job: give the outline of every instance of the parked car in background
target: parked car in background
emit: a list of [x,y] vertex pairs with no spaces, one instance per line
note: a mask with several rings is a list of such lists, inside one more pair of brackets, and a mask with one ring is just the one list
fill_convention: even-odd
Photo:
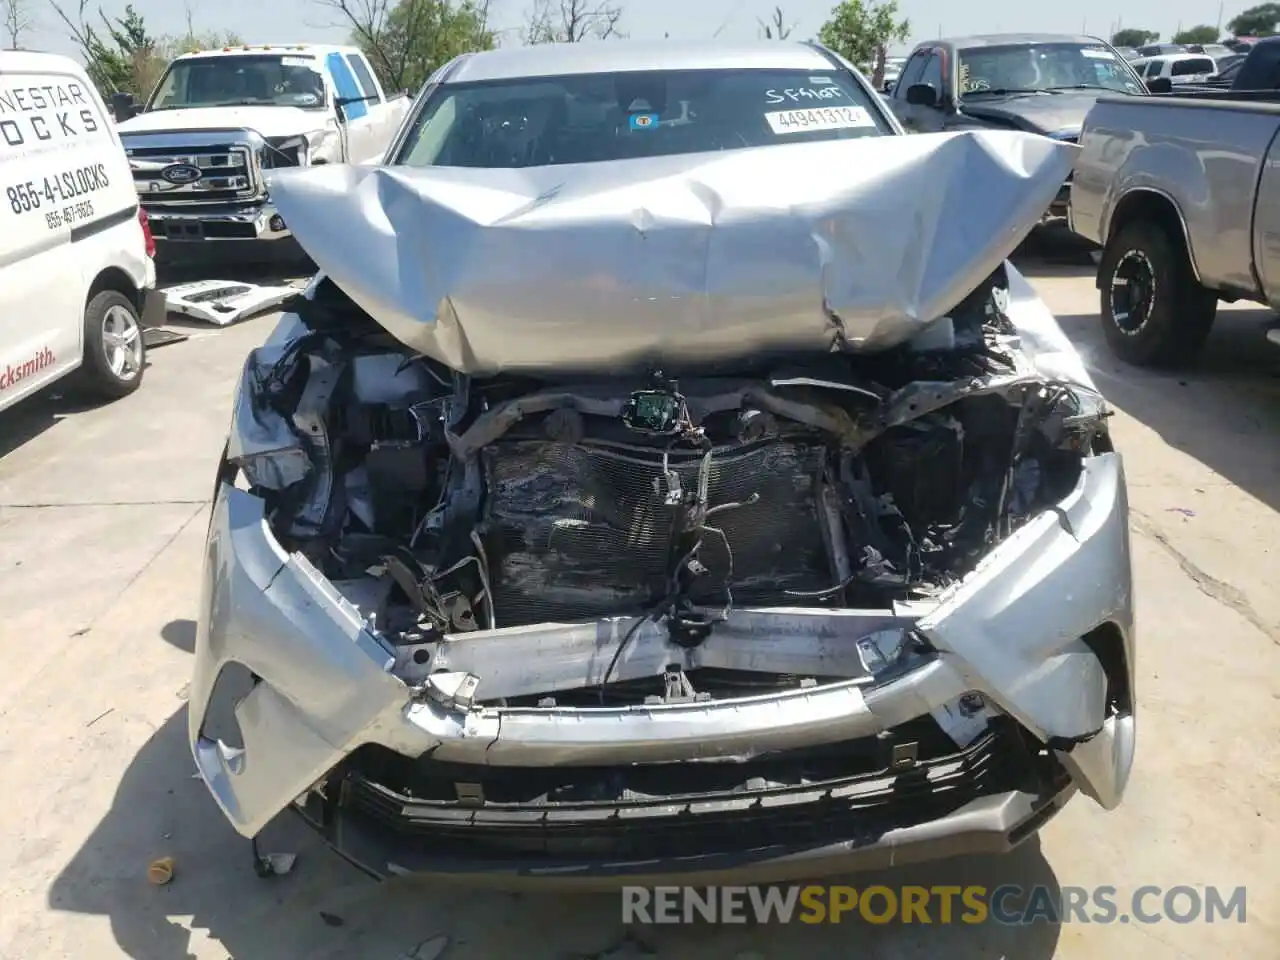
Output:
[[1140,57],[1141,55],[1135,48],[1129,47],[1115,47],[1116,52],[1120,54],[1125,59],[1131,61]]
[[1138,48],[1139,57],[1146,58],[1187,52],[1187,48],[1184,44],[1168,43],[1153,43]]
[[356,47],[297,44],[228,47],[185,55],[172,62],[141,109],[124,97],[117,101],[118,129],[132,163],[137,194],[148,213],[162,258],[188,257],[202,259],[229,252],[255,259],[274,254],[296,255],[287,226],[270,202],[269,178],[276,169],[332,163],[364,163],[379,160],[398,129],[410,102],[404,94],[387,95],[363,53]]
[[1211,43],[1209,44],[1191,44],[1187,45],[1187,52],[1207,55],[1211,57],[1216,61],[1220,61],[1224,57],[1231,56],[1234,52],[1231,48],[1221,43]]
[[1149,90],[1153,80],[1164,79],[1174,86],[1191,83],[1203,83],[1217,75],[1218,67],[1213,58],[1203,54],[1182,53],[1156,56],[1133,61],[1131,65],[1139,74]]
[[[1280,36],[1260,39],[1247,48],[1247,53],[1235,55],[1231,62],[1219,61],[1219,73],[1197,84],[1179,84],[1176,88],[1169,86],[1180,95],[1213,96],[1215,91],[1226,91],[1230,96],[1238,99],[1248,97],[1265,101],[1273,99],[1271,94],[1280,88]],[[1169,92],[1158,86],[1150,88],[1155,92]]]
[[275,197],[322,272],[244,365],[209,522],[187,731],[198,773],[237,832],[253,838],[281,811],[295,811],[348,858],[378,876],[423,873],[587,886],[678,875],[685,882],[776,880],[1010,848],[1040,829],[1077,790],[1109,810],[1123,798],[1135,748],[1133,596],[1124,469],[1108,438],[1106,405],[1054,317],[1005,257],[1032,228],[1074,159],[1075,149],[1018,131],[967,130],[943,137],[906,137],[848,62],[818,45],[617,42],[508,48],[466,55],[444,66],[420,95],[385,164],[281,172]]
[[[1259,98],[1256,91],[1207,91],[1156,98],[1101,98],[1086,119],[1072,190],[1071,228],[1104,248],[1098,275],[1101,320],[1108,344],[1119,357],[1138,365],[1183,363],[1196,355],[1209,333],[1220,301],[1250,300],[1280,309],[1280,104]],[[1280,344],[1280,331],[1272,329],[1267,338]]]
[[890,92],[896,84],[907,58],[895,56],[886,58],[884,77],[882,87],[882,92]]
[[[1087,36],[1046,34],[1001,34],[923,41],[911,54],[889,101],[903,126],[910,132],[932,132],[979,127],[1027,130],[1067,142],[1076,142],[1084,117],[1100,93],[1146,96],[1147,90],[1128,62],[1103,40]],[[1069,194],[1065,184],[1046,215],[1053,218],[1065,217]]]
[[39,53],[0,51],[0,239],[0,410],[69,375],[90,394],[111,400],[134,392],[143,380],[146,358],[142,327],[164,323],[164,294],[156,291],[152,241],[133,188],[128,162],[108,112],[82,66],[66,57]]
[[1230,86],[1234,81],[1247,57],[1247,54],[1233,53],[1216,60],[1218,73],[1207,82],[1212,84]]

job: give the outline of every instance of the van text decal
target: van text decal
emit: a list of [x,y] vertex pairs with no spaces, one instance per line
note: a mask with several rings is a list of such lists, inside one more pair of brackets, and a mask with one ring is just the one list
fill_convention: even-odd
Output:
[[55,355],[49,348],[45,347],[32,357],[16,366],[5,364],[0,370],[0,391],[10,389],[22,381],[51,366],[56,362]]
[[92,216],[92,205],[84,199],[110,186],[110,178],[103,163],[73,168],[50,176],[38,177],[4,187],[4,196],[12,213],[18,216],[44,210],[47,226],[51,229]]
[[103,122],[83,86],[74,79],[46,84],[0,87],[0,145],[12,148],[34,148],[56,145],[86,134],[96,133],[103,129]]

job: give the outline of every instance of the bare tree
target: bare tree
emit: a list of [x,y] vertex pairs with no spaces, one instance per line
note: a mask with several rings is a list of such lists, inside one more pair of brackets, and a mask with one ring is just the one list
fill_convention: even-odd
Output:
[[625,36],[618,27],[624,11],[622,7],[606,0],[536,0],[534,7],[530,10],[523,33],[524,43],[531,44],[563,42],[575,43],[590,39],[621,38]]
[[3,23],[4,35],[6,43],[6,49],[18,50],[23,36],[35,27],[35,19],[30,13],[28,6],[28,0],[0,0],[0,19]]
[[764,39],[771,40],[787,40],[794,29],[794,24],[787,24],[782,7],[775,7],[769,22],[758,19],[761,33]]

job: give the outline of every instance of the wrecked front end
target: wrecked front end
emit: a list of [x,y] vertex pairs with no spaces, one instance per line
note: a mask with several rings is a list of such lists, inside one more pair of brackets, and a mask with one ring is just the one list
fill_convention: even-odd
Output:
[[1001,264],[919,336],[875,353],[768,355],[665,372],[463,374],[395,340],[327,278],[316,282],[266,345],[248,356],[214,502],[190,707],[190,736],[199,771],[237,831],[249,837],[291,805],[341,853],[373,874],[466,873],[584,885],[663,877],[779,879],[1012,847],[1038,830],[1077,789],[1109,809],[1122,798],[1134,747],[1132,591],[1123,465],[1108,443],[1105,406],[1057,324],[1014,268]]
[[1119,802],[1133,754],[1132,605],[1123,468],[1107,442],[1101,403],[1087,387],[1038,372],[997,313],[956,322],[980,339],[939,353],[908,353],[837,380],[820,370],[680,382],[679,398],[704,437],[691,450],[634,429],[635,405],[656,400],[649,383],[481,384],[450,376],[398,350],[342,343],[349,333],[311,331],[251,354],[210,532],[190,735],[200,771],[235,828],[250,837],[291,802],[345,854],[374,873],[464,870],[566,878],[741,870],[776,876],[1010,847],[1037,829],[1077,786],[1107,808]]

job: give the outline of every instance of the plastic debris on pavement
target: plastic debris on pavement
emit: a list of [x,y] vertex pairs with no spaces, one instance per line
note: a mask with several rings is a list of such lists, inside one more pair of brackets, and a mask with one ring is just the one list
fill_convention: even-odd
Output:
[[166,885],[172,881],[174,875],[175,865],[174,857],[161,857],[152,861],[147,868],[147,878],[153,885],[160,886]]
[[401,954],[396,960],[440,960],[450,945],[450,938],[446,935],[440,935],[420,943],[410,951]]

